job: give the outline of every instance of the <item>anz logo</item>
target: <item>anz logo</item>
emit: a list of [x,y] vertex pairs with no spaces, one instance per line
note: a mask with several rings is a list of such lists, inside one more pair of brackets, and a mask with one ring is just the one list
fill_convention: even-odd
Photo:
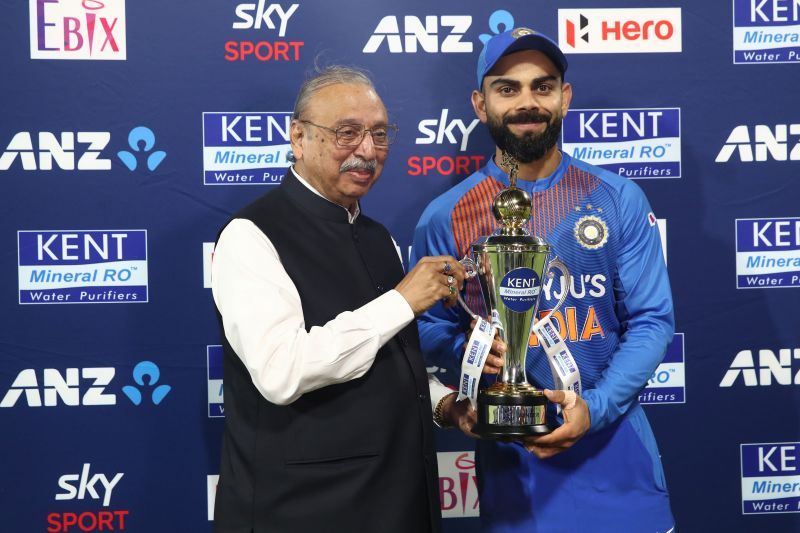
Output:
[[777,357],[774,351],[764,349],[758,350],[758,365],[755,364],[753,350],[743,350],[737,354],[720,383],[720,387],[732,387],[738,381],[748,387],[779,385],[800,385],[800,364],[793,375],[792,360],[800,360],[800,348],[794,349],[779,349]]
[[778,124],[774,126],[760,124],[752,127],[745,125],[736,126],[731,132],[716,158],[714,162],[725,163],[733,158],[745,163],[773,160],[778,161],[800,161],[800,124]]

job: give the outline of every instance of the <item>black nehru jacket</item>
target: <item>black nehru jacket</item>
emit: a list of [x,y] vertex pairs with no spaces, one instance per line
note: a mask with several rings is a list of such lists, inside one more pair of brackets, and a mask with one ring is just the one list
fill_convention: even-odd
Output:
[[[224,402],[226,421],[215,510],[216,533],[309,532],[435,532],[440,530],[437,465],[435,458],[427,375],[419,347],[417,327],[414,321],[380,349],[372,366],[363,377],[309,392],[285,407],[268,402],[256,389],[245,367],[224,337]],[[404,275],[394,244],[385,228],[362,214],[350,225],[345,210],[310,191],[289,171],[280,187],[256,200],[233,217],[251,220],[274,244],[282,264],[299,292],[306,327],[322,326],[342,312],[358,308],[396,286]]]

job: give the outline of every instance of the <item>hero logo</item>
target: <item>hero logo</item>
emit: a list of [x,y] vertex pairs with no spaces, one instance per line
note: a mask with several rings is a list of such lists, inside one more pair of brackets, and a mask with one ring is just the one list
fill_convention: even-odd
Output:
[[52,170],[54,160],[57,167],[63,170],[75,170],[76,142],[80,145],[85,145],[78,153],[77,170],[111,170],[111,160],[98,157],[103,149],[108,145],[111,136],[109,132],[61,132],[59,141],[53,132],[38,132],[38,150],[34,148],[31,132],[18,132],[13,137],[0,157],[0,170],[8,170],[14,161],[19,157],[23,170]]
[[[800,124],[779,124],[772,127],[765,125],[754,125],[752,138],[750,128],[746,125],[736,126],[731,132],[715,160],[718,163],[728,162],[736,152],[741,162],[765,161],[769,160],[782,161],[790,160],[795,161],[800,160]],[[791,144],[791,151],[788,150]]]
[[29,0],[30,26],[30,47],[32,59],[126,60],[125,0],[108,0],[104,2],[97,0]]
[[800,0],[734,0],[733,31],[734,64],[781,63],[797,63],[800,59]]
[[[442,16],[426,16],[424,24],[417,16],[404,16],[403,21],[403,30],[401,34],[397,16],[386,16],[381,19],[363,49],[362,53],[376,53],[385,40],[390,53],[417,53],[418,48],[427,53],[472,53],[474,43],[461,41],[472,22],[472,16],[444,15]],[[440,28],[442,34],[445,34],[440,47]]]
[[[236,5],[235,12],[237,20],[232,24],[232,28],[239,30],[262,29],[262,27],[272,30],[278,29],[278,37],[285,37],[288,22],[298,8],[300,4],[292,4],[286,9],[280,4],[266,4],[265,0],[259,0],[258,4],[252,3],[244,3]],[[251,56],[260,61],[300,61],[300,49],[304,46],[304,42],[280,40],[272,41],[230,40],[224,44],[225,53],[224,59],[228,61],[244,61]]]
[[620,175],[634,179],[641,178],[679,178],[681,174],[680,108],[651,108],[647,109],[573,109],[564,119],[562,134],[562,149],[577,158],[602,167]]
[[[416,138],[415,144],[428,145],[432,144],[441,145],[447,144],[459,146],[459,151],[464,152],[467,148],[470,135],[480,121],[476,118],[469,122],[457,118],[449,119],[449,109],[444,108],[438,118],[424,119],[419,122],[418,130],[421,135]],[[481,155],[431,156],[421,156],[415,155],[408,158],[409,175],[424,175],[435,172],[441,175],[468,175],[476,171],[484,164],[485,156]]]
[[772,386],[773,378],[778,385],[800,385],[800,368],[792,376],[792,360],[800,360],[800,348],[793,349],[780,349],[777,357],[773,350],[758,350],[758,369],[754,363],[753,350],[743,350],[737,354],[720,383],[719,387],[732,387],[741,375],[745,386]]
[[[102,507],[108,507],[115,487],[123,477],[125,473],[117,473],[110,477],[101,473],[91,474],[91,463],[84,463],[80,473],[62,475],[58,480],[58,486],[64,491],[56,493],[55,501],[68,501],[89,499],[102,501]],[[126,531],[126,519],[130,514],[129,510],[105,510],[103,511],[85,511],[80,513],[70,512],[54,512],[47,515],[48,532],[54,533],[69,532],[75,525],[81,532],[102,531]]]
[[681,8],[662,8],[652,9],[558,9],[559,29],[559,45],[566,53],[629,53],[652,52],[682,52]]
[[474,452],[438,452],[437,456],[439,467],[439,490],[442,518],[451,518],[474,517],[479,516],[479,503],[475,467]]
[[800,458],[800,442],[783,442],[781,443],[767,443],[741,444],[740,449],[741,466],[742,510],[743,514],[759,514],[800,512],[800,475],[798,471],[798,462]]

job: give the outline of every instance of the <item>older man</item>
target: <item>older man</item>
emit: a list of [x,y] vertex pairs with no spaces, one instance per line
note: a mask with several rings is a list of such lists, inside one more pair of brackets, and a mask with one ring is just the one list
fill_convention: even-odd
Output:
[[[548,435],[527,437],[521,442],[478,441],[477,462],[483,530],[494,532],[665,532],[673,528],[669,499],[655,440],[637,396],[663,357],[674,328],[671,293],[654,215],[641,189],[631,181],[560,152],[557,145],[563,116],[568,112],[573,87],[564,81],[567,59],[552,39],[523,27],[491,37],[478,60],[477,89],[472,92],[472,104],[479,119],[487,126],[497,146],[493,161],[429,204],[415,232],[413,256],[467,253],[472,242],[496,226],[491,211],[491,198],[509,185],[508,170],[499,164],[504,151],[519,161],[519,186],[532,196],[531,232],[544,238],[572,272],[572,285],[565,288],[563,280],[543,283],[540,310],[552,308],[563,290],[570,291],[565,304],[554,316],[581,372],[583,396],[570,398],[564,391],[544,391],[550,400],[563,406],[563,424]],[[434,364],[452,367],[463,355],[463,333],[469,326],[469,317],[438,305],[420,318],[421,345]],[[534,336],[528,349],[527,377],[542,389],[555,387],[547,359]],[[444,397],[438,409],[446,420],[468,432],[475,413],[452,395]],[[492,373],[498,371],[500,349],[489,361]]]
[[440,385],[429,386],[413,318],[440,300],[452,305],[457,288],[463,284],[464,270],[452,257],[424,258],[405,278],[396,248],[386,228],[361,214],[358,202],[378,179],[396,130],[370,80],[358,70],[333,66],[304,83],[298,96],[291,126],[291,143],[296,162],[279,187],[237,213],[219,235],[212,267],[212,289],[224,331],[225,412],[226,422],[215,514],[217,532],[395,531],[399,533],[438,531],[440,519],[436,460],[433,445],[431,408],[447,390]]

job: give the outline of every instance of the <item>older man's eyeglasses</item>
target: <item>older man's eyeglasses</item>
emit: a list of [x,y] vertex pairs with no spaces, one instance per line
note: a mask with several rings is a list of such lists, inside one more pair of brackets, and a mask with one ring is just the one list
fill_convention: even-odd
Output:
[[334,133],[337,145],[341,147],[352,147],[360,145],[367,133],[370,133],[374,145],[384,147],[389,145],[395,140],[398,129],[394,124],[373,127],[368,129],[360,125],[348,124],[342,125],[334,129],[314,123],[310,121],[300,119],[299,122],[305,123]]

